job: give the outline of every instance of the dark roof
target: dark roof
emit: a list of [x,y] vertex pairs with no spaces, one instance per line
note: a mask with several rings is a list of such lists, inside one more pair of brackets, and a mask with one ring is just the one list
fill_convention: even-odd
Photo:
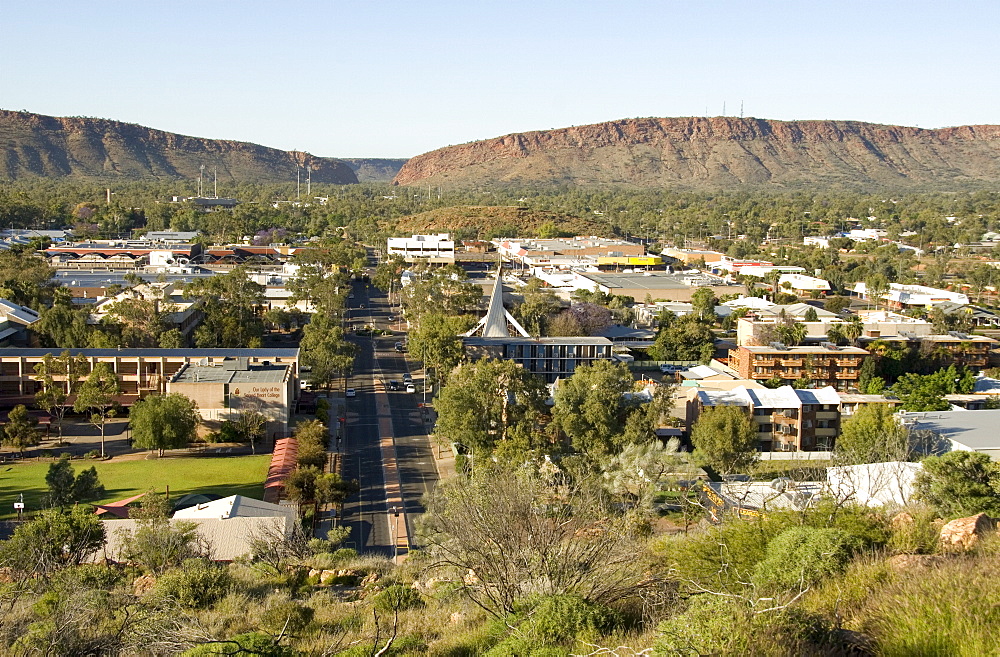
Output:
[[[88,357],[107,357],[111,356],[132,357],[179,357],[202,358],[206,357],[219,358],[227,357],[286,358],[298,358],[299,348],[286,348],[230,349],[220,348],[190,349],[159,349],[155,348],[141,349],[80,349],[72,348],[68,350],[74,355],[82,355]],[[49,354],[58,355],[67,349],[55,348],[50,349],[30,348],[2,348],[0,352],[0,356],[39,357]]]

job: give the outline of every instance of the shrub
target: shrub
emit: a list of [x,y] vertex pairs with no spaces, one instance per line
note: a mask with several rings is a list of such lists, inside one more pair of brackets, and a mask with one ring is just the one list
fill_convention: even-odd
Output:
[[279,596],[273,596],[267,600],[260,624],[261,629],[273,635],[285,634],[294,636],[300,633],[312,622],[314,615],[314,610],[310,607],[293,600]]
[[92,459],[100,459],[102,456],[100,450],[95,449],[88,452],[87,451],[86,457]]
[[520,655],[545,656],[568,655],[568,649],[579,641],[595,642],[618,627],[621,622],[619,615],[607,607],[591,603],[577,596],[569,595],[552,595],[533,599],[528,602],[525,609],[506,621],[510,624],[517,623],[517,631],[490,651],[489,655]]
[[373,603],[376,609],[385,612],[391,612],[395,610],[402,611],[415,608],[422,607],[424,603],[419,593],[413,589],[399,584],[388,587],[374,596]]
[[892,529],[888,544],[889,549],[893,552],[899,554],[928,554],[933,553],[937,550],[939,543],[940,524],[936,522],[936,514],[932,509],[924,508],[910,509],[906,512],[912,518],[912,522],[898,522]]
[[762,588],[790,590],[808,586],[826,577],[842,572],[859,545],[859,540],[842,530],[807,527],[791,527],[784,531],[768,544],[766,558],[754,567],[753,582]]
[[233,583],[232,578],[228,571],[224,568],[204,559],[186,559],[179,568],[167,572],[157,580],[156,589],[158,594],[176,600],[179,604],[191,608],[201,608],[209,606],[226,595]]
[[995,559],[960,558],[946,561],[935,568],[901,574],[893,584],[884,588],[878,596],[873,596],[871,605],[860,614],[865,621],[861,629],[876,640],[878,654],[889,657],[919,655],[944,655],[963,657],[997,654],[996,626],[1000,621],[1000,588],[995,584],[1000,576],[1000,563]]
[[292,657],[295,653],[290,648],[276,644],[274,638],[268,635],[254,632],[237,635],[228,640],[202,645],[183,653],[181,657],[201,657],[211,655],[226,655],[232,657]]

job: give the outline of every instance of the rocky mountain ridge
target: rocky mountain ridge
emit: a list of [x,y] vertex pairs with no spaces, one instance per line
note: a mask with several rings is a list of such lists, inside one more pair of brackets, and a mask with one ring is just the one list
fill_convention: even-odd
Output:
[[235,180],[247,182],[286,182],[295,180],[297,169],[312,167],[312,182],[345,184],[356,183],[358,179],[351,167],[338,159],[317,157],[305,152],[283,151],[246,142],[197,138],[107,119],[76,117],[54,117],[25,112],[0,110],[0,142],[4,150],[0,165],[0,179],[10,180],[32,176],[51,177],[153,179],[196,178],[203,164],[208,175],[217,171],[220,180]]
[[773,121],[755,118],[711,117],[629,119],[553,130],[518,133],[436,150],[410,159],[393,181],[397,184],[446,184],[460,186],[488,183],[616,185],[722,188],[745,185],[789,187],[819,185],[876,186],[992,185],[1000,182],[1000,125],[974,125],[937,129],[926,129],[848,121]]

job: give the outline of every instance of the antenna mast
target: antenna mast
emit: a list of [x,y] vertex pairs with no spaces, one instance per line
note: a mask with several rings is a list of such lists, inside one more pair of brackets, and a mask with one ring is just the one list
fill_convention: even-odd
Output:
[[214,167],[214,198],[218,199],[217,182],[217,167]]
[[198,185],[198,196],[203,198],[203,180],[205,165],[201,164],[199,168],[200,171]]

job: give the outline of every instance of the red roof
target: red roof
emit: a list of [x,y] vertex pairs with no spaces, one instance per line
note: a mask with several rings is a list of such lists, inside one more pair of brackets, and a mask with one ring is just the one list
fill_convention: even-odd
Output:
[[275,503],[279,501],[283,493],[285,482],[290,474],[294,471],[297,465],[297,439],[293,437],[277,439],[264,486],[264,501]]

